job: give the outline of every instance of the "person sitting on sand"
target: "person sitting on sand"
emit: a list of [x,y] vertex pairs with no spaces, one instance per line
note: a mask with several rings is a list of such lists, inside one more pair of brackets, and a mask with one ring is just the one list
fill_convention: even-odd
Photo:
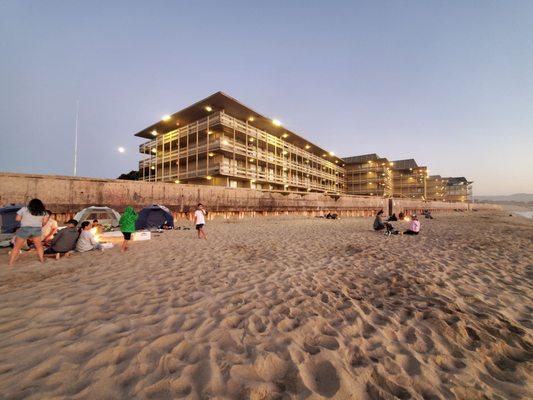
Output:
[[49,246],[58,230],[58,225],[57,221],[53,218],[51,210],[46,210],[47,216],[42,222],[45,222],[42,228],[41,240],[44,246]]
[[202,238],[207,240],[207,237],[204,229],[205,223],[205,215],[207,214],[203,205],[203,204],[199,203],[196,210],[195,209],[194,218],[194,222],[196,229],[198,232],[198,239],[202,239]]
[[390,216],[389,217],[387,221],[397,221],[398,219],[395,213],[394,213]]
[[91,230],[92,228],[96,228],[94,232],[96,233],[94,234],[99,234],[103,232],[104,231],[104,227],[103,225],[99,223],[98,219],[94,219],[92,222]]
[[21,222],[21,226],[17,231],[14,238],[15,240],[13,249],[11,252],[9,262],[9,266],[12,266],[18,257],[21,250],[27,240],[31,240],[35,246],[40,262],[44,262],[44,251],[41,240],[42,229],[43,221],[46,216],[46,212],[45,207],[41,200],[37,199],[33,199],[29,202],[27,207],[22,207],[17,213],[16,220]]
[[92,250],[104,250],[101,244],[97,242],[91,230],[91,223],[88,221],[84,221],[81,225],[79,232],[79,237],[76,244],[76,251],[80,252],[84,252]]
[[134,210],[131,206],[127,206],[125,210],[119,221],[120,229],[124,237],[121,248],[121,252],[124,252],[128,250],[128,244],[131,239],[131,235],[135,232],[135,224],[138,217],[137,213]]
[[383,210],[379,210],[377,214],[375,219],[373,225],[374,230],[379,231],[387,228],[387,232],[392,231],[394,230],[393,226],[389,223],[387,222],[383,222],[382,218]]
[[398,216],[398,220],[403,221],[405,217],[405,214],[402,212],[400,212]]
[[71,251],[75,250],[79,234],[77,229],[78,221],[74,219],[72,219],[67,222],[67,226],[58,232],[53,239],[49,248],[45,250],[44,254],[49,255],[55,255],[56,259],[60,258],[61,254],[67,254]]
[[412,214],[412,219],[409,224],[409,229],[403,232],[403,234],[410,235],[418,235],[420,230],[420,223],[416,214]]

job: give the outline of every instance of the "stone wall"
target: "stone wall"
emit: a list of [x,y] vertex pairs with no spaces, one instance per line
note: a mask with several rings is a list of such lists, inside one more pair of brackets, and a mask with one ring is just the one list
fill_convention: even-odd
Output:
[[[175,184],[88,178],[78,178],[62,176],[0,173],[0,205],[14,203],[25,204],[32,198],[40,198],[57,216],[60,221],[70,218],[78,211],[91,205],[112,207],[121,213],[126,206],[131,205],[138,210],[147,205],[154,204],[162,204],[170,208],[176,217],[182,216],[200,202],[205,204],[210,212],[210,217],[220,216],[225,218],[267,215],[321,215],[330,211],[343,216],[371,216],[381,209],[387,213],[390,200],[374,197],[348,196],[337,196],[318,193],[293,193],[287,194],[261,191],[240,188],[236,189],[213,186]],[[448,211],[457,209],[468,210],[470,205],[465,203],[426,202],[415,200],[394,199],[394,212],[405,211],[419,211],[430,208],[433,212]],[[489,206],[494,209],[496,205],[475,205],[478,206]]]

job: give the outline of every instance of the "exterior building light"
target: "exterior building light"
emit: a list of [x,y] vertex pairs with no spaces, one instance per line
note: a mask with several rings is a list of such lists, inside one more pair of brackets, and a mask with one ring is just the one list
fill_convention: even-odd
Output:
[[154,130],[150,133],[154,136],[158,136],[156,135],[158,134],[156,130]]
[[277,119],[273,119],[272,121],[273,125],[278,126],[276,127],[280,127],[282,125],[281,121],[280,121]]
[[282,136],[283,138],[287,138],[289,135],[286,133],[285,132]]
[[155,166],[151,166],[151,169],[154,170],[155,170]]
[[254,141],[254,138],[249,138],[249,141],[252,142]]
[[171,118],[171,116],[167,114],[163,116],[162,117],[161,120],[165,122],[170,120]]
[[326,157],[327,155],[328,154],[323,154],[323,157]]
[[252,116],[248,118],[249,123],[250,122],[252,122],[256,119]]
[[283,155],[287,155],[288,153],[288,152],[284,150],[282,153]]
[[392,166],[394,165],[394,162],[390,162],[389,165]]
[[308,144],[305,146],[305,149],[310,149],[311,146]]
[[332,151],[330,151],[329,154],[330,156],[334,156],[336,154]]
[[178,184],[181,182],[178,180],[173,181],[177,184]]
[[255,183],[257,181],[255,179],[251,179],[250,181],[251,183]]
[[207,181],[208,180],[211,180],[212,178],[212,177],[208,175],[209,176],[206,176]]
[[212,107],[208,106],[206,106],[205,109],[207,112],[211,112],[213,110]]
[[225,145],[229,145],[229,144],[228,140],[223,140],[222,144]]
[[254,159],[252,158],[249,159],[250,162],[254,162]]
[[209,135],[213,133],[214,132],[210,130],[209,129],[207,133],[209,134]]
[[214,155],[214,153],[210,152],[209,155],[209,157],[213,157]]
[[287,171],[288,169],[287,168],[283,168],[283,171]]
[[153,152],[151,153],[157,153],[157,151],[154,147],[151,151]]

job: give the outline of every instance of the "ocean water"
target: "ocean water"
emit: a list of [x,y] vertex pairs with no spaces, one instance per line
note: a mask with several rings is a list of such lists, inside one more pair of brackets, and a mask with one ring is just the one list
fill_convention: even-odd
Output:
[[533,211],[513,211],[512,213],[526,218],[533,219]]

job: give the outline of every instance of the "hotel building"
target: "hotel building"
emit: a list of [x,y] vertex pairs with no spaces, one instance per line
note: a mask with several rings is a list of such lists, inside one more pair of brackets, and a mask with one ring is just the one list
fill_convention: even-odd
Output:
[[418,165],[414,159],[391,161],[376,154],[367,154],[341,159],[334,154],[306,140],[294,132],[286,129],[280,121],[265,117],[222,92],[218,92],[171,115],[164,116],[161,120],[138,132],[136,136],[147,139],[138,149],[147,157],[139,162],[139,174],[141,180],[152,182],[168,182],[213,185],[234,188],[247,188],[276,191],[311,192],[452,201],[471,201],[472,183],[463,178],[442,178],[438,176],[428,177],[427,167]]
[[472,187],[473,181],[469,181],[464,177],[447,177],[449,178],[444,178],[446,181],[444,200],[448,202],[472,202]]
[[426,200],[435,201],[443,201],[445,194],[446,190],[447,180],[439,175],[430,175],[426,180]]
[[414,159],[406,159],[393,161],[392,171],[393,193],[393,197],[402,198],[411,198],[426,199],[426,189],[427,167],[418,165]]
[[343,161],[332,153],[308,141],[284,127],[280,121],[263,116],[222,92],[218,92],[174,114],[165,116],[161,120],[137,133],[136,136],[149,140],[140,145],[140,152],[148,156],[139,163],[140,180],[151,181],[202,184],[268,190],[339,193],[345,193]]
[[393,163],[388,161],[387,158],[379,157],[376,153],[343,158],[346,171],[346,193],[353,195],[378,196],[383,197],[392,197],[392,167]]

